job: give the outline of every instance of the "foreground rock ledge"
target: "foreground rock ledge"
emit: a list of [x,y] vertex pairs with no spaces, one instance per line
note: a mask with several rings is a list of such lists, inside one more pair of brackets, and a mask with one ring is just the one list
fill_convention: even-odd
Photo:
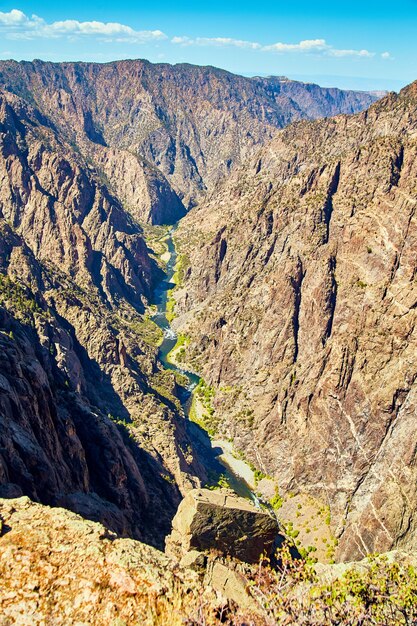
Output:
[[195,489],[190,491],[182,501],[172,523],[173,529],[166,541],[166,553],[180,560],[186,559],[189,552],[196,550],[200,552],[213,551],[237,558],[248,563],[257,562],[262,553],[269,554],[279,533],[279,528],[277,520],[266,512],[259,510],[247,500],[237,496],[229,490],[221,490]]
[[[0,626],[44,626],[48,624],[59,626],[123,626],[138,624],[145,626],[165,625],[180,626],[186,622],[185,617],[192,614],[201,590],[197,575],[189,570],[180,572],[163,553],[138,541],[119,537],[100,524],[82,519],[79,515],[60,508],[53,508],[32,502],[26,497],[8,500],[0,499]],[[214,595],[204,591],[204,602],[215,603]]]

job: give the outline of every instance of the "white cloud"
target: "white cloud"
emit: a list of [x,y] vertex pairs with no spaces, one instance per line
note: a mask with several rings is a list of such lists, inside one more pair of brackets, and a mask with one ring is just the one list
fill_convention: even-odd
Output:
[[[319,54],[326,56],[337,57],[349,57],[372,58],[376,54],[365,49],[358,50],[352,49],[338,49],[329,44],[323,39],[314,39],[302,40],[297,43],[290,43],[278,42],[267,45],[263,45],[257,42],[253,42],[229,38],[202,38],[200,37],[192,38],[185,36],[176,36],[171,39],[171,43],[186,46],[198,45],[201,46],[231,46],[268,52],[287,53],[296,53]],[[383,53],[383,58],[388,58],[389,53]]]
[[[64,20],[47,23],[42,17],[35,15],[29,16],[16,8],[8,12],[0,12],[0,33],[7,39],[11,40],[43,38],[48,39],[60,39],[74,40],[87,37],[95,38],[105,42],[144,43],[169,39],[161,30],[150,30],[138,31],[127,25],[115,22]],[[199,46],[232,47],[243,49],[277,53],[310,54],[340,58],[346,57],[369,58],[375,57],[377,53],[362,49],[339,49],[327,43],[325,39],[310,39],[302,40],[297,43],[278,42],[267,45],[256,42],[226,37],[199,37],[175,36],[170,39],[172,44],[183,46]],[[383,59],[392,59],[390,52],[384,52],[379,55]]]
[[19,10],[14,9],[7,13],[0,12],[0,31],[5,32],[6,38],[11,39],[57,38],[86,36],[104,38],[108,41],[112,41],[136,43],[143,43],[153,40],[167,39],[166,35],[161,30],[143,31],[137,31],[129,26],[115,22],[86,21],[82,22],[75,20],[65,20],[48,23],[42,18],[35,15],[29,17]]
[[294,44],[290,44],[279,42],[269,45],[261,47],[265,51],[288,52],[321,52],[330,49],[330,45],[329,47],[324,39],[316,39],[312,40],[303,40],[298,43]]
[[375,56],[375,52],[370,52],[365,49],[360,50],[348,49],[337,49],[331,48],[327,51],[329,55],[335,57],[346,57],[350,56],[357,57],[365,57],[370,58]]
[[195,41],[190,38],[185,36],[175,36],[171,39],[171,43],[185,45],[192,45],[194,42]]
[[28,21],[27,17],[21,10],[14,9],[7,13],[0,12],[0,24],[8,26],[14,26],[23,24]]
[[171,39],[171,43],[186,46],[196,45],[201,46],[218,46],[216,47],[230,46],[249,49],[262,49],[262,45],[258,43],[230,38],[216,37],[212,38],[200,37],[192,38],[185,36],[180,37],[176,36]]

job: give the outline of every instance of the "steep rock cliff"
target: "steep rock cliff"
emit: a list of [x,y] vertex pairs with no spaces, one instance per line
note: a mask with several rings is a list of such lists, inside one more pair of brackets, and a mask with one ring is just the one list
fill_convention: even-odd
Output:
[[22,493],[42,502],[60,504],[102,522],[118,532],[139,537],[160,545],[185,488],[199,484],[198,476],[204,477],[204,469],[195,462],[174,394],[176,384],[173,376],[162,372],[156,358],[157,330],[145,312],[153,281],[161,273],[148,252],[141,228],[110,192],[99,176],[59,135],[50,120],[14,94],[0,92],[0,331],[3,357],[0,363],[1,385],[0,485],[5,494]]
[[415,548],[416,473],[415,420],[417,363],[416,336],[416,221],[417,83],[397,95],[392,94],[359,115],[291,125],[277,136],[200,207],[185,218],[178,233],[182,251],[190,258],[190,266],[184,271],[185,287],[176,294],[183,316],[176,324],[192,336],[187,356],[217,390],[215,409],[223,428],[263,471],[275,475],[283,491],[311,493],[331,506],[332,524],[339,538],[338,558],[356,558],[370,551],[382,551],[395,546]]

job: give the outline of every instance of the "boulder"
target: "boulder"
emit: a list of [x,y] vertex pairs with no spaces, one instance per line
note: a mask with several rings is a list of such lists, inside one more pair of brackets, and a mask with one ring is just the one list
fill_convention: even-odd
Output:
[[186,553],[185,553],[180,562],[180,566],[183,568],[190,569],[200,573],[205,573],[206,568],[207,564],[207,556],[203,553],[196,550],[192,550]]
[[259,605],[250,593],[250,586],[245,576],[241,573],[214,559],[209,565],[204,580],[204,585],[211,587],[214,590],[223,598],[228,601],[233,601],[236,605],[242,609],[256,613],[259,613],[260,609]]
[[268,513],[258,509],[249,501],[236,495],[229,490],[224,489],[213,491],[206,489],[194,489],[189,492],[181,502],[172,524],[172,531],[166,541],[166,553],[180,560],[191,550],[196,550],[201,552],[212,551],[237,558],[245,562],[252,563],[257,562],[263,553],[269,554],[280,529],[276,519]]

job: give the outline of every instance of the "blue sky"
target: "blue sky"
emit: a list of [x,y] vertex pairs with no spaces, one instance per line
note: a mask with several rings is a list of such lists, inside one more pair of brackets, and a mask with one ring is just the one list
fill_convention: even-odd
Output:
[[146,58],[154,62],[189,63],[213,65],[246,75],[273,74],[347,88],[372,89],[398,89],[417,78],[417,0],[406,0],[397,2],[352,0],[348,4],[325,0],[299,0],[295,3],[267,0],[258,3],[251,0],[232,1],[212,0],[208,3],[198,3],[187,0],[149,2],[122,0],[117,2],[73,0],[69,3],[23,0],[9,3],[0,2],[0,58],[60,60],[107,61],[126,58]]

